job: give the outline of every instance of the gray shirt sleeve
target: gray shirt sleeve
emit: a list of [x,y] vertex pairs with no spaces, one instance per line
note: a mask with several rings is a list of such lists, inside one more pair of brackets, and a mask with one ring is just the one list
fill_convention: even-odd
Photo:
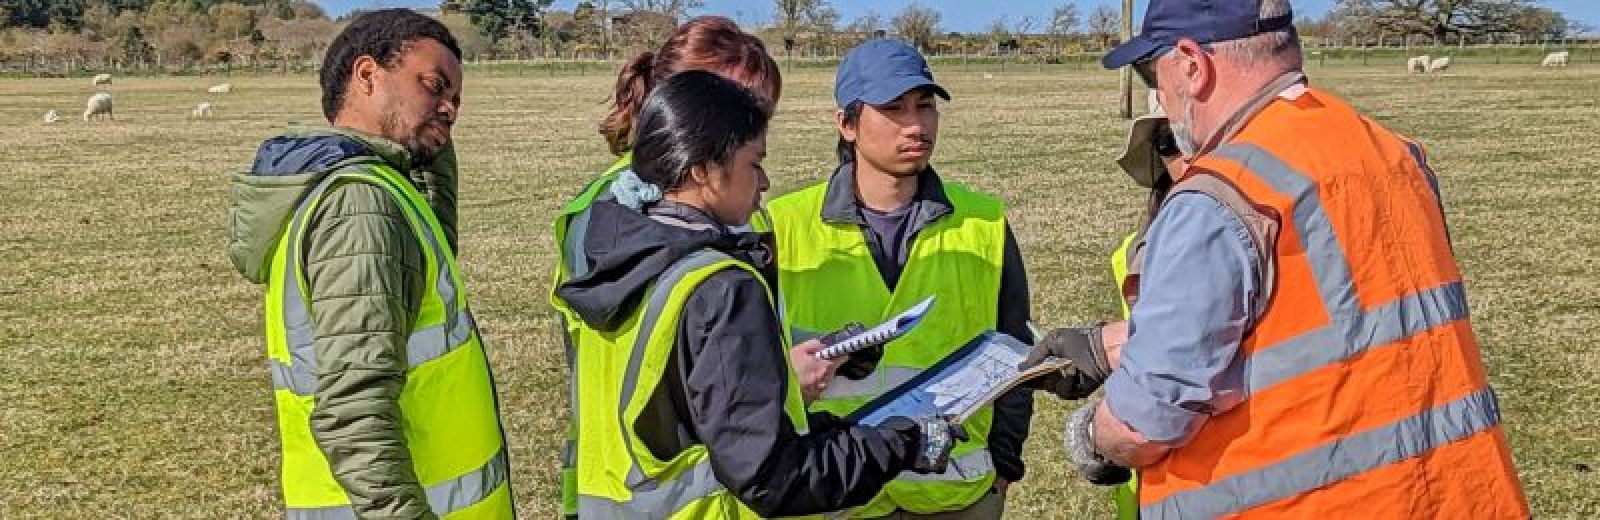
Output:
[[1259,264],[1247,231],[1239,219],[1213,198],[1196,192],[1174,195],[1149,227],[1145,268],[1140,281],[1140,297],[1130,316],[1130,337],[1122,352],[1121,364],[1105,384],[1106,401],[1113,414],[1151,441],[1182,445],[1210,416],[1229,410],[1243,399],[1242,366],[1237,361],[1238,347],[1254,316],[1250,305]]

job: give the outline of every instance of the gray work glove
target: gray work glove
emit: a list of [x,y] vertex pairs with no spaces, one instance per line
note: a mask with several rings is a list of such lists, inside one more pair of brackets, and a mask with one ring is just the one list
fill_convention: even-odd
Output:
[[1131,471],[1108,460],[1095,451],[1091,436],[1092,418],[1099,402],[1093,401],[1080,408],[1068,416],[1066,432],[1066,446],[1069,459],[1078,473],[1091,483],[1102,486],[1111,486],[1127,482],[1131,477]]
[[[862,380],[872,373],[883,356],[884,350],[882,344],[851,353],[847,355],[847,360],[836,369],[836,374],[851,380]],[[818,340],[826,347],[863,333],[867,330],[863,324],[856,322],[851,322],[841,329],[822,336]]]
[[1052,331],[1034,345],[1032,352],[1019,366],[1019,370],[1026,370],[1050,357],[1068,360],[1072,363],[1059,371],[1031,380],[1030,385],[1035,388],[1049,391],[1064,399],[1075,400],[1090,396],[1109,376],[1112,371],[1102,341],[1101,325],[1058,329]]
[[961,424],[951,422],[950,418],[927,416],[914,418],[899,416],[887,419],[880,426],[893,431],[905,438],[916,455],[911,471],[921,474],[937,474],[945,472],[949,462],[951,452],[957,443],[970,439]]

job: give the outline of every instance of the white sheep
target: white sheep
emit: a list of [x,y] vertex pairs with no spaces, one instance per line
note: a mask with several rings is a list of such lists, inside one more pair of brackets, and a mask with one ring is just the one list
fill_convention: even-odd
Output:
[[102,73],[93,77],[92,82],[92,86],[99,86],[110,85],[112,82],[112,75],[108,73]]
[[1426,55],[1411,57],[1407,63],[1407,68],[1410,73],[1426,73],[1429,65],[1431,61],[1430,57]]
[[83,121],[88,122],[92,116],[103,116],[109,119],[114,120],[112,100],[111,94],[106,92],[98,92],[88,98],[83,116]]
[[43,119],[44,124],[51,124],[59,122],[62,119],[56,110],[49,110],[44,114]]
[[213,113],[213,105],[209,102],[201,102],[191,111],[191,117],[198,118],[211,117]]
[[1451,58],[1447,56],[1435,59],[1431,61],[1428,67],[1428,73],[1439,73],[1448,70],[1451,64]]
[[1564,67],[1568,66],[1569,59],[1570,55],[1570,51],[1561,51],[1547,54],[1541,63],[1541,67],[1553,67],[1557,66]]
[[230,93],[232,87],[230,83],[224,83],[209,87],[207,91],[212,94],[225,94]]

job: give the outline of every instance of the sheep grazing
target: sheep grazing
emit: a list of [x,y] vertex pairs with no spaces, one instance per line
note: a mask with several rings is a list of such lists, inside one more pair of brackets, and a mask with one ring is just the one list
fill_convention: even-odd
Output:
[[1425,55],[1412,57],[1408,60],[1407,66],[1408,72],[1416,74],[1426,73],[1431,62],[1430,56]]
[[202,118],[211,117],[213,112],[213,105],[209,102],[201,102],[191,111],[191,117],[198,118]]
[[220,84],[209,87],[207,91],[212,94],[226,94],[231,92],[232,87],[230,83],[223,83],[225,84]]
[[1439,73],[1448,70],[1451,64],[1451,58],[1447,56],[1435,59],[1431,61],[1428,67],[1428,73]]
[[43,119],[44,124],[51,124],[59,122],[62,119],[56,110],[49,110],[44,114]]
[[93,77],[92,82],[92,86],[104,86],[112,84],[112,74],[102,73]]
[[1557,66],[1564,67],[1568,66],[1570,55],[1569,51],[1551,52],[1542,60],[1541,65],[1543,67],[1555,67]]
[[86,122],[90,121],[91,116],[102,117],[114,120],[112,102],[112,98],[110,94],[105,92],[99,92],[89,97],[86,104],[86,108],[83,114],[83,120]]

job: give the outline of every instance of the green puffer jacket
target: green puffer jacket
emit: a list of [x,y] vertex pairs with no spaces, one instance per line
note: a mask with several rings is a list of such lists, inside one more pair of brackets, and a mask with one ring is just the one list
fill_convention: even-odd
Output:
[[[400,426],[398,401],[406,372],[405,345],[426,285],[425,255],[398,202],[383,188],[364,183],[344,183],[330,190],[310,218],[306,232],[305,263],[315,340],[316,407],[311,419],[314,436],[360,517],[433,517],[424,492],[415,475]],[[406,151],[396,143],[349,129],[293,129],[262,143],[250,172],[231,174],[229,183],[228,254],[238,272],[253,283],[265,283],[278,238],[304,194],[330,173],[336,162],[355,156],[372,156],[407,174],[429,200],[453,248],[456,244],[456,174],[453,147],[447,147],[432,165],[413,169]]]

